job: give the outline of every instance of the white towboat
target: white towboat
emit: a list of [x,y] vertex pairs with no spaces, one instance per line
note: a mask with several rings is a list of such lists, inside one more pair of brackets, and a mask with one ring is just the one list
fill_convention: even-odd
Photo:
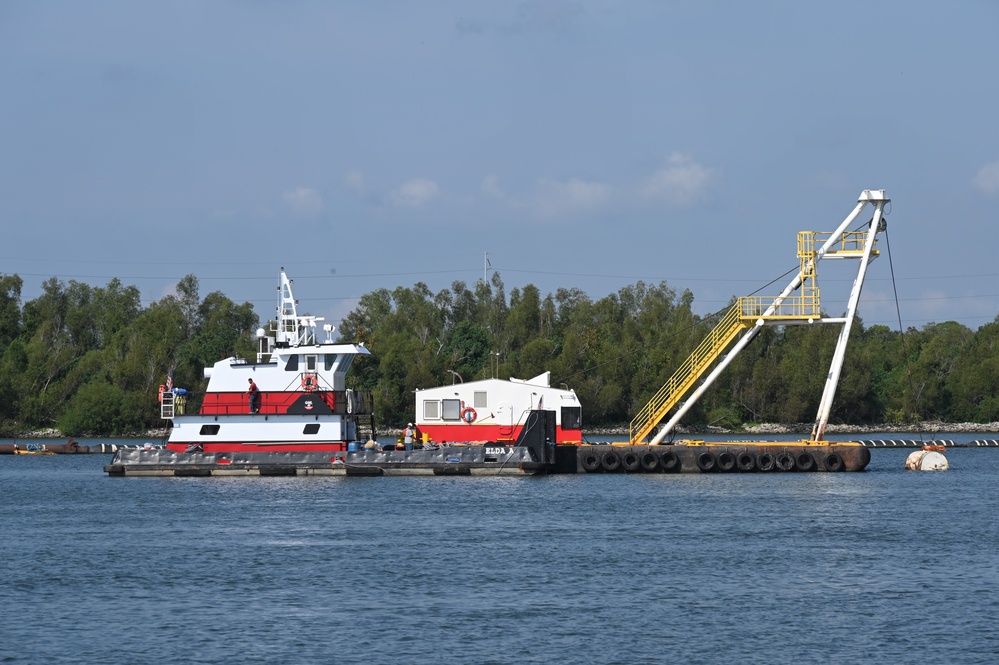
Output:
[[[333,452],[347,450],[349,444],[358,440],[361,417],[370,415],[370,403],[364,393],[346,388],[345,377],[355,357],[371,353],[361,344],[337,344],[332,342],[334,326],[322,323],[320,338],[316,327],[324,320],[320,317],[299,315],[290,280],[281,268],[276,321],[270,331],[257,330],[258,351],[255,362],[235,357],[224,359],[205,369],[208,384],[198,414],[185,414],[184,398],[169,391],[162,392],[161,417],[173,421],[166,448],[179,452]],[[248,390],[252,380],[257,389],[257,408],[252,410]]]

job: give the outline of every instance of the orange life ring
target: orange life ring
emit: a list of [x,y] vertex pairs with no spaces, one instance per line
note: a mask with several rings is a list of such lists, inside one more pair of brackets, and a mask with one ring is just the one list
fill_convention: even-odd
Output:
[[306,391],[311,392],[317,388],[317,380],[315,374],[304,374],[302,380],[302,388]]
[[163,401],[163,395],[165,391],[165,386],[166,385],[162,384],[159,387],[158,396],[158,400],[161,404]]
[[474,408],[470,407],[465,407],[461,412],[460,416],[462,420],[469,424],[470,424],[476,420],[477,414]]

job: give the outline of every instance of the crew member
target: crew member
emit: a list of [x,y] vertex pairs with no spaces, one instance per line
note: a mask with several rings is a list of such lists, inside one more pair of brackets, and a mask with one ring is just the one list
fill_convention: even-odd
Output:
[[408,423],[406,428],[404,431],[404,444],[406,450],[413,450],[414,437],[415,431],[412,423]]
[[249,385],[247,393],[249,397],[249,407],[251,413],[259,413],[259,389],[251,377],[249,380]]

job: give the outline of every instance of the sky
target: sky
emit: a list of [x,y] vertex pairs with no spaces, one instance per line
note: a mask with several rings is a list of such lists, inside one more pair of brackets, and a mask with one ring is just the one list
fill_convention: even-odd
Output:
[[[954,320],[976,330],[999,315],[999,75],[999,2],[988,0],[861,2],[740,1],[438,0],[434,2],[270,0],[4,0],[0,6],[0,271],[24,278],[23,301],[35,299],[50,276],[104,287],[113,277],[140,288],[144,306],[169,294],[187,273],[198,276],[202,296],[217,290],[271,319],[281,266],[294,281],[300,309],[339,322],[367,292],[424,282],[433,292],[499,272],[507,292],[533,283],[544,294],[577,287],[596,300],[641,280],[692,292],[698,315],[722,310],[734,295],[779,293],[796,263],[796,232],[834,230],[852,210],[863,189],[884,189],[891,200],[880,257],[870,265],[859,310],[865,324],[907,328]],[[825,312],[841,315],[857,262],[841,261],[818,272]]]

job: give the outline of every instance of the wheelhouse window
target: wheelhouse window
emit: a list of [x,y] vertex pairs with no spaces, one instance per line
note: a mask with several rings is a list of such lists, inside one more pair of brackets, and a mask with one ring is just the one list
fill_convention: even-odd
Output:
[[561,407],[561,425],[563,430],[577,430],[582,428],[581,421],[581,407]]
[[325,371],[331,371],[335,363],[337,358],[337,354],[324,354],[324,365]]
[[304,371],[311,372],[315,372],[317,367],[317,355],[306,355],[305,358],[306,370]]
[[429,420],[436,420],[440,419],[440,402],[433,400],[427,400],[422,403],[424,404],[423,415],[424,419]]
[[296,372],[298,371],[299,363],[298,355],[290,355],[285,367],[285,371]]
[[456,421],[460,420],[461,401],[457,399],[446,399],[441,401],[442,407],[442,419],[446,421]]
[[200,431],[200,435],[217,435],[221,426],[217,424],[206,424],[201,427]]
[[473,404],[474,408],[487,408],[487,393],[484,391],[475,391],[473,394]]

